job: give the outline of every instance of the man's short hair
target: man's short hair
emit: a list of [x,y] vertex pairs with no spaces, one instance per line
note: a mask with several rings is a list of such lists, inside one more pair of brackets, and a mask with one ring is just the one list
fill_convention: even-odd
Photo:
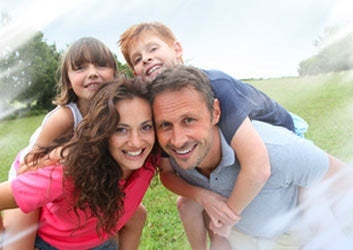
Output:
[[151,99],[151,104],[153,104],[155,97],[159,94],[163,92],[170,91],[179,91],[187,88],[196,90],[204,99],[209,110],[212,114],[213,109],[214,99],[214,94],[209,80],[207,76],[204,72],[197,68],[190,66],[181,65],[177,65],[171,67],[167,69],[159,75],[150,83]]

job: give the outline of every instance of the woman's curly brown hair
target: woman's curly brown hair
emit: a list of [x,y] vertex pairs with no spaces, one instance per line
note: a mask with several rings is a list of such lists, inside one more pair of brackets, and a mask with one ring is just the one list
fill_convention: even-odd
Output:
[[[123,204],[124,194],[119,185],[119,181],[122,176],[122,170],[118,164],[110,154],[108,142],[110,137],[114,133],[120,117],[115,105],[120,101],[136,97],[140,97],[148,100],[148,87],[138,79],[126,79],[122,78],[113,82],[104,84],[97,92],[93,98],[91,103],[89,112],[81,122],[74,133],[73,137],[62,147],[61,154],[63,159],[61,163],[65,168],[64,182],[73,182],[74,194],[74,209],[88,209],[92,213],[87,216],[93,216],[98,219],[97,230],[99,236],[103,231],[111,234],[115,234],[117,223],[123,212]],[[49,146],[41,155],[37,153],[37,155],[42,156],[50,150]]]

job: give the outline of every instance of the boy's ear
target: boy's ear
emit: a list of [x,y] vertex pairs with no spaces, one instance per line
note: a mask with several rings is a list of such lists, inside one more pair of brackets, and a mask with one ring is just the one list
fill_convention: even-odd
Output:
[[181,46],[180,42],[176,41],[173,43],[173,47],[176,54],[177,59],[181,62],[182,62],[183,50],[182,46]]
[[219,100],[215,98],[214,100],[213,107],[213,118],[212,120],[214,125],[218,124],[219,120],[220,120],[221,112]]

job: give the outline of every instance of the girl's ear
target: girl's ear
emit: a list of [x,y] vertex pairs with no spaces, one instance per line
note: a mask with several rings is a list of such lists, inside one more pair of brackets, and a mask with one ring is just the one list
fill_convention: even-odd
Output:
[[219,122],[221,114],[220,104],[218,99],[215,98],[214,100],[213,107],[213,117],[212,121],[213,125],[215,125]]
[[175,41],[173,44],[173,48],[175,52],[177,60],[182,63],[184,61],[182,60],[183,54],[183,49],[180,43],[181,42]]

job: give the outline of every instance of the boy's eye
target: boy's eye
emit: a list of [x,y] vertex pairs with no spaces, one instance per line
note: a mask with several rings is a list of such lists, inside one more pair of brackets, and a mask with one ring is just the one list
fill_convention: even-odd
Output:
[[151,53],[152,52],[158,49],[158,47],[156,46],[152,46],[150,49]]
[[138,64],[141,60],[141,57],[138,57],[133,60],[134,65]]

